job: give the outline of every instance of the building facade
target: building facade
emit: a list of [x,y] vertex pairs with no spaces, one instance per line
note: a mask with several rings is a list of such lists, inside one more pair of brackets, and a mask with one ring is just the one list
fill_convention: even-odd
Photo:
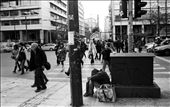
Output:
[[79,35],[83,37],[85,36],[85,31],[84,18],[84,8],[80,1],[79,0],[78,5],[79,19]]
[[110,39],[111,31],[111,26],[110,28],[111,25],[110,16],[106,16],[105,19],[104,28],[104,32],[102,32],[103,34],[104,35],[100,37],[102,37],[102,40],[106,40]]
[[86,20],[85,18],[85,23],[89,25],[89,29],[91,32],[93,28],[97,27],[97,23],[96,19],[92,18],[87,18]]
[[55,42],[57,38],[58,39],[64,38],[66,37],[67,19],[67,5],[65,1],[59,0],[48,0],[50,1],[43,0],[45,1],[37,0],[9,0],[11,1],[2,0],[1,3],[0,17],[0,21],[1,29],[0,27],[1,34],[0,41],[5,41],[9,40],[14,41],[38,41],[42,43]]
[[[165,36],[165,29],[169,29],[167,31],[167,36],[170,36],[170,1],[168,0],[166,4],[166,0],[142,0],[143,2],[147,2],[147,5],[144,7],[142,7],[143,10],[147,10],[147,14],[142,16],[141,18],[134,19],[133,22],[133,32],[134,38],[135,38],[142,35],[143,37],[147,38],[147,42],[151,41],[149,40],[157,36],[159,31],[159,36]],[[113,26],[110,26],[114,32],[112,33],[116,40],[117,39],[122,39],[126,40],[127,39],[128,31],[128,18],[121,18],[121,10],[120,8],[121,0],[112,0],[112,1],[109,8],[110,16],[111,18],[109,19],[113,19],[114,23],[110,20]],[[167,23],[165,23],[165,15],[167,9]],[[159,18],[158,16],[158,12],[159,11]],[[154,15],[156,16],[154,20]],[[159,19],[159,24],[158,21],[158,17]],[[159,6],[159,10],[158,10],[158,6]],[[133,7],[133,11],[134,13],[134,9]],[[128,9],[127,12],[128,14]],[[166,6],[167,4],[167,8]]]

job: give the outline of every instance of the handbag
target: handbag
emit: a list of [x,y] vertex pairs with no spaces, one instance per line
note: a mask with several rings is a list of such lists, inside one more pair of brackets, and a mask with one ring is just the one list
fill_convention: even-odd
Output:
[[51,64],[48,62],[47,61],[44,65],[47,70],[50,70],[51,68]]
[[99,102],[115,102],[116,100],[116,96],[115,87],[111,87],[113,86],[109,84],[104,84],[100,85],[100,86],[97,90],[97,97]]

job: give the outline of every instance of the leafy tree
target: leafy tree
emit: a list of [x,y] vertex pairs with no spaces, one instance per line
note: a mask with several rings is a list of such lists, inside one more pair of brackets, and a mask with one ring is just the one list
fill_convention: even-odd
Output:
[[95,33],[96,31],[99,32],[99,30],[100,32],[99,27],[96,27],[92,29],[92,33]]

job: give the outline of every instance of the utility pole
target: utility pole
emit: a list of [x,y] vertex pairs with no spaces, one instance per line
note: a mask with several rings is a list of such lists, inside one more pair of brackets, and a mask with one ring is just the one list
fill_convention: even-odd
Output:
[[166,32],[165,30],[166,34],[166,39],[167,37],[167,28],[168,24],[167,13],[167,0],[165,2],[165,14],[166,26]]
[[25,21],[26,33],[26,40],[28,43],[28,39],[27,26],[27,16],[25,16]]
[[159,16],[160,11],[159,0],[157,0],[157,13],[158,17],[157,22],[157,35],[159,38],[160,34],[159,28],[160,24],[160,16],[159,18],[160,14]]
[[134,46],[133,35],[133,13],[132,9],[133,5],[133,0],[129,0],[128,2],[128,6],[129,12],[128,10],[129,20],[128,24],[129,22],[128,27],[128,52],[131,53],[133,52],[133,47],[134,49],[133,44]]
[[[70,82],[71,98],[71,105],[75,107],[78,107],[83,105],[82,87],[82,82],[81,69],[81,65],[79,61],[78,56],[74,55],[75,53],[75,49],[77,48],[76,43],[75,37],[71,38],[74,39],[74,44],[70,44],[69,55],[69,62],[70,68],[69,66],[70,74]],[[69,0],[68,3],[68,31],[70,32],[74,32],[74,36],[79,33],[79,23],[78,6],[78,0]],[[68,36],[70,36],[69,34]]]

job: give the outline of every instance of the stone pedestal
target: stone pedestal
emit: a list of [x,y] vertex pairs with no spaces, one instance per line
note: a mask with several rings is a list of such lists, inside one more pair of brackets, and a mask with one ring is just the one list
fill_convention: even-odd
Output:
[[[113,85],[114,83],[116,87],[116,91],[118,95],[118,97],[158,97],[156,98],[160,97],[160,88],[155,84],[157,83],[153,83],[153,61],[154,55],[150,53],[118,53],[114,54],[111,54],[111,63],[109,67],[111,74],[111,81]],[[153,94],[148,94],[150,93],[155,93]]]

